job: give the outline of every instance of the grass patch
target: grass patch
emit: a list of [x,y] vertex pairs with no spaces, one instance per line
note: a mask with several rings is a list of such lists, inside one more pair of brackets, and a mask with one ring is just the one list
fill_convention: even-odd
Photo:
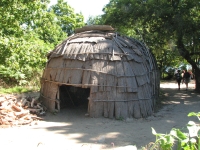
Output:
[[16,87],[4,88],[0,88],[0,94],[8,94],[19,93],[23,93],[30,92],[39,91],[39,88],[35,87],[28,87],[18,86],[14,86]]

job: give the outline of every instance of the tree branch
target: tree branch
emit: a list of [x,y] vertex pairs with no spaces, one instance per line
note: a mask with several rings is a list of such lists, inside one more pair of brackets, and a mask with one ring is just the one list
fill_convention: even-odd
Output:
[[189,52],[185,47],[183,43],[181,34],[179,34],[177,41],[177,47],[180,54],[183,58],[187,60],[188,64],[189,62],[195,70],[199,70],[198,66],[197,65],[193,59],[191,59],[191,56]]
[[200,52],[193,52],[188,54],[191,56],[194,55],[200,55]]

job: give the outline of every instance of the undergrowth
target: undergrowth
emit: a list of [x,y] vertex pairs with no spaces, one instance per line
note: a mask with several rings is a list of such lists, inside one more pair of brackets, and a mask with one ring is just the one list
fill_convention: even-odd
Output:
[[14,86],[16,87],[4,88],[0,88],[0,94],[10,94],[19,93],[23,93],[30,92],[39,91],[39,88],[35,87],[20,86]]
[[[155,142],[153,142],[149,143],[146,147],[142,147],[142,150],[200,150],[200,135],[199,131],[200,129],[200,125],[196,123],[193,121],[189,121],[186,127],[188,129],[188,133],[187,131],[185,132],[181,130],[183,129],[172,128],[169,134],[157,133],[153,127],[152,130],[152,134],[155,135],[156,139]],[[188,114],[188,117],[192,116],[196,116],[200,121],[200,112],[196,113],[194,112],[192,112]]]
[[15,82],[9,81],[5,81],[2,79],[0,79],[0,94],[8,94],[21,93],[32,92],[39,91],[40,87],[40,81],[41,73],[37,73],[33,74],[33,77],[22,84],[19,84]]

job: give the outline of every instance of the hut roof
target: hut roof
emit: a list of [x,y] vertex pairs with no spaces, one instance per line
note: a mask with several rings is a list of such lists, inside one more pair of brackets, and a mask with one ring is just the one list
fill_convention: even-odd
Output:
[[60,57],[61,56],[66,59],[75,59],[84,61],[90,59],[97,59],[110,60],[112,61],[125,59],[128,60],[134,60],[137,62],[142,62],[146,59],[148,59],[149,55],[147,49],[144,45],[144,44],[137,40],[126,36],[123,36],[118,33],[113,32],[114,29],[112,27],[103,25],[106,27],[104,28],[99,26],[99,30],[92,30],[94,29],[98,29],[98,26],[88,27],[77,29],[76,34],[71,36],[59,45],[52,51],[48,54],[48,58]]

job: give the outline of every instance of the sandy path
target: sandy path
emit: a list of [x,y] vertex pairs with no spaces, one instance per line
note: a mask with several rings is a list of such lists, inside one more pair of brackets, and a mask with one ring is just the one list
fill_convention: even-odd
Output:
[[200,94],[194,93],[194,84],[190,83],[188,91],[185,91],[184,85],[181,85],[182,89],[178,92],[176,83],[161,83],[161,90],[166,96],[163,100],[163,107],[152,116],[145,119],[130,119],[125,121],[103,118],[90,118],[85,116],[86,108],[72,109],[74,108],[63,110],[57,114],[48,113],[44,118],[44,121],[40,121],[38,125],[7,128],[0,128],[0,149],[4,149],[8,150],[13,149],[18,149],[25,150],[23,149],[36,150],[40,149],[45,150],[53,150],[57,149],[62,150],[83,149],[87,150],[110,149],[119,149],[128,145],[136,145],[140,150],[140,148],[155,140],[154,136],[151,132],[151,126],[159,133],[168,133],[173,128],[180,128],[185,127],[189,120],[198,121],[196,117],[187,117],[187,114],[192,111],[199,112],[200,108]]

